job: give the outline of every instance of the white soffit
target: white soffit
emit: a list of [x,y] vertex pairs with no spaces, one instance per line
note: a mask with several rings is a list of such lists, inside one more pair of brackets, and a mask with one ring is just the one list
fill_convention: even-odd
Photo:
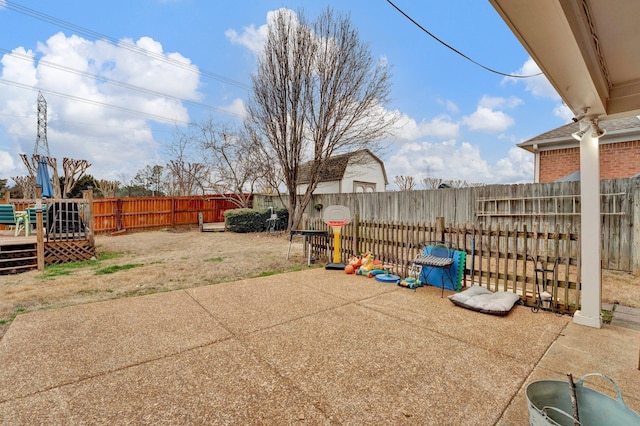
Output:
[[585,107],[590,107],[589,115],[620,117],[640,114],[640,24],[640,0],[489,0],[545,74],[565,102],[576,115],[580,115]]

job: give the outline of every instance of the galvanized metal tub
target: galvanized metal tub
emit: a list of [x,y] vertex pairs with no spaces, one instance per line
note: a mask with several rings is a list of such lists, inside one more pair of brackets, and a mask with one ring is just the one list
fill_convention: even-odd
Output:
[[[609,425],[640,425],[640,415],[631,409],[625,404],[621,393],[616,383],[606,375],[598,373],[591,373],[582,377],[575,383],[577,403],[579,414],[580,424],[584,426]],[[529,384],[526,389],[530,426],[560,425],[565,426],[574,426],[573,409],[571,399],[571,391],[568,381],[548,380],[541,380]],[[613,399],[607,395],[585,386],[583,382],[588,376],[599,376],[608,380],[614,387],[617,394],[617,399]]]

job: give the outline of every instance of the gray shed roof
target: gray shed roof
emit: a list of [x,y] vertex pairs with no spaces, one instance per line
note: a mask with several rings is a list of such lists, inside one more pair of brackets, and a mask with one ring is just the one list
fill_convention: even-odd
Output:
[[[388,184],[384,163],[368,149],[363,149],[354,152],[332,156],[326,162],[326,168],[322,171],[319,182],[339,181],[343,179],[350,159],[355,156],[362,154],[368,154],[381,165],[385,181]],[[298,184],[308,184],[310,181],[310,174],[312,162],[308,162],[300,165]]]

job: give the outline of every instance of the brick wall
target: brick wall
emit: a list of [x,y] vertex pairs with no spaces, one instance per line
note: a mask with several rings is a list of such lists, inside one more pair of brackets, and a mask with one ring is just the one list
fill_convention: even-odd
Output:
[[[606,179],[623,178],[632,176],[640,173],[640,141],[630,141],[608,144],[604,144],[600,145],[600,179]],[[539,183],[551,182],[579,170],[580,168],[579,147],[546,151],[540,152],[540,164]]]

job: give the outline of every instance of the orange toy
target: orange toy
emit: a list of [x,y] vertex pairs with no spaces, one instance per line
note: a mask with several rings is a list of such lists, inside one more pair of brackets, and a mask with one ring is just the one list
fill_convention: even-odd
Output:
[[346,274],[353,274],[354,272],[354,266],[350,264],[349,264],[345,266],[345,270],[344,268]]

